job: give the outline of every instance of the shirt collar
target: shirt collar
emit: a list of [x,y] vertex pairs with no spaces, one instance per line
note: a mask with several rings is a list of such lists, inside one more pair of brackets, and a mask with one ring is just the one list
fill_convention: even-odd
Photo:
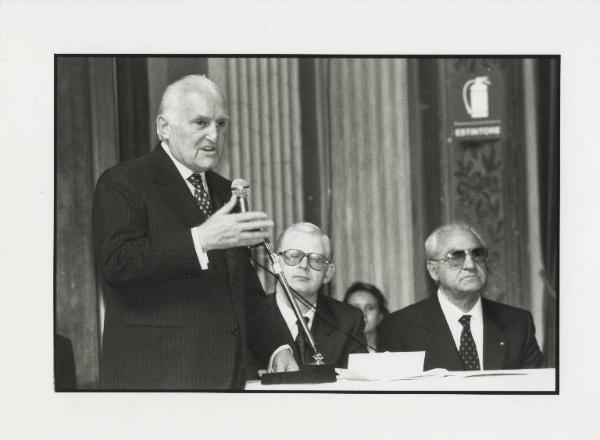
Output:
[[[172,154],[168,145],[164,141],[160,143],[162,147],[174,164],[182,177],[186,181],[195,172],[178,161]],[[205,172],[201,172],[203,182],[206,188]]]
[[439,288],[437,292],[438,299],[444,315],[448,322],[456,322],[464,315],[471,315],[471,322],[476,321],[483,323],[482,311],[481,296],[479,296],[477,301],[471,309],[471,310],[464,312],[459,308],[447,299],[446,295]]
[[[293,310],[289,304],[287,298],[284,293],[278,290],[275,294],[277,304],[286,323],[290,329],[298,327],[296,323],[297,319],[295,314]],[[311,308],[302,315],[310,320],[307,326],[311,327],[315,314],[315,308]]]

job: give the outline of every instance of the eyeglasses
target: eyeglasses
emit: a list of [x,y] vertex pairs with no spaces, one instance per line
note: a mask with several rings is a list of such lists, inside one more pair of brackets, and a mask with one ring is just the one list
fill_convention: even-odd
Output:
[[481,247],[470,249],[464,250],[457,250],[451,251],[446,254],[445,258],[437,259],[431,259],[428,261],[443,261],[447,262],[450,266],[458,268],[463,266],[465,262],[467,255],[470,255],[474,263],[484,263],[488,261],[489,255],[488,249]]
[[279,253],[278,255],[283,256],[283,259],[286,265],[291,266],[295,266],[299,264],[305,256],[307,256],[310,267],[315,270],[320,271],[325,271],[330,261],[323,254],[315,253],[305,253],[304,251],[296,249],[289,249]]

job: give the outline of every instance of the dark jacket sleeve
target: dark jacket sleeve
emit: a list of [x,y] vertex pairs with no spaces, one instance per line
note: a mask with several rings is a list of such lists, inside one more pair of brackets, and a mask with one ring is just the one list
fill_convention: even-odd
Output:
[[523,364],[521,368],[527,369],[530,368],[541,368],[543,364],[543,355],[539,348],[535,335],[535,327],[531,313],[527,312],[526,326],[526,330],[522,353]]
[[342,359],[340,359],[340,368],[347,368],[349,355],[353,353],[368,353],[367,344],[364,332],[365,324],[363,315],[361,311],[357,309],[353,316],[354,319],[347,336]]
[[356,312],[350,332],[350,337],[347,338],[347,347],[346,351],[348,354],[355,353],[368,353],[367,344],[364,332],[365,327],[365,323],[363,315],[361,311],[357,310],[357,314]]
[[244,300],[245,298],[245,305],[248,339],[247,341],[248,347],[260,365],[267,366],[271,355],[277,348],[288,343],[287,335],[281,330],[277,322],[278,318],[277,315],[278,311],[273,310],[269,305],[255,270],[252,266],[248,257],[245,266],[246,282]]
[[98,263],[108,284],[113,287],[125,287],[142,283],[180,278],[191,273],[195,276],[201,276],[202,272],[194,248],[190,229],[184,228],[149,234],[149,216],[147,204],[137,182],[124,173],[113,170],[107,172],[99,179],[95,192],[92,215],[95,245]]
[[388,351],[392,352],[399,351],[403,351],[403,348],[400,329],[398,327],[397,323],[398,319],[395,314],[390,314],[380,323],[377,329],[377,352],[383,352]]

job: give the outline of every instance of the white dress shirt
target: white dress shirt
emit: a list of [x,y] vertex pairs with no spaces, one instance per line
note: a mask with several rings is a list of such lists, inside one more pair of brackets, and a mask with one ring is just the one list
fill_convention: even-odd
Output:
[[439,288],[437,294],[440,305],[453,337],[457,350],[460,348],[460,338],[463,327],[459,320],[464,315],[471,315],[470,326],[471,331],[476,347],[480,365],[480,369],[483,369],[483,316],[480,296],[470,311],[464,312],[447,299],[445,294]]
[[[275,294],[276,298],[277,305],[286,323],[291,334],[294,341],[298,335],[299,331],[297,323],[297,318],[284,293],[279,291]],[[305,318],[308,318],[308,328],[311,330],[315,315],[315,309],[311,308],[306,312],[301,315]]]
[[[195,192],[195,188],[188,179],[194,172],[178,161],[174,157],[171,153],[169,147],[164,142],[160,142],[162,147],[169,157],[172,160],[178,171],[188,187],[193,196]],[[197,227],[193,227],[191,231],[192,238],[200,266],[204,270],[208,269],[208,265],[209,261],[207,253],[202,248],[200,241],[199,232]],[[206,181],[205,172],[200,172],[205,190],[208,192],[208,186]]]
[[[277,291],[275,294],[276,303],[293,338],[295,340],[299,331],[296,317],[284,293]],[[293,351],[289,345],[282,345],[273,352],[270,358],[268,366],[268,372],[273,372],[273,360],[278,353],[283,350],[288,350]],[[315,309],[311,308],[301,316],[308,318],[308,325],[309,331],[312,327],[315,315]]]

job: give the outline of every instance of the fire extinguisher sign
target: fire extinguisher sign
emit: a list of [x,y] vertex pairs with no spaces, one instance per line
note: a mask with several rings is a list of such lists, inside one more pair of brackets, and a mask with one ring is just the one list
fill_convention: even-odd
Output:
[[496,139],[501,137],[502,133],[501,121],[498,117],[496,109],[497,105],[495,97],[497,96],[494,83],[489,75],[475,75],[460,75],[459,81],[453,81],[451,87],[455,90],[450,91],[453,125],[453,137],[458,140],[475,140]]

